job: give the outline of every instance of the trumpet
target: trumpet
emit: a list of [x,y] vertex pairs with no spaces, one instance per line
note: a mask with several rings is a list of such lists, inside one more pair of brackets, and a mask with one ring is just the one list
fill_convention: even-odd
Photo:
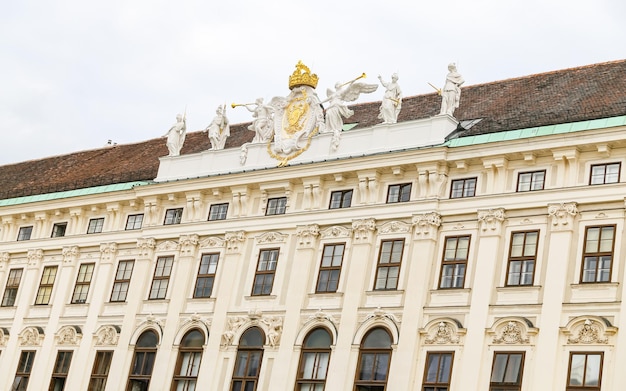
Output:
[[246,106],[256,104],[254,103],[249,103],[237,104],[233,102],[232,104],[231,102],[231,107],[234,108],[238,106]]
[[346,85],[350,84],[362,78],[364,78],[366,77],[366,73],[363,72],[362,74],[354,79],[340,85],[340,87],[342,87]]

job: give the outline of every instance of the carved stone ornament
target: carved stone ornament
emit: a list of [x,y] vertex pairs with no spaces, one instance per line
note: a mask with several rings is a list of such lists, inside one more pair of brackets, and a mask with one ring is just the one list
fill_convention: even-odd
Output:
[[415,235],[417,238],[430,239],[435,239],[437,231],[441,224],[441,215],[436,212],[427,213],[418,215],[414,215],[412,219],[412,223],[415,228]]
[[179,242],[181,255],[188,256],[192,256],[199,242],[199,238],[197,234],[193,234],[189,235],[180,235]]
[[288,236],[279,232],[269,231],[271,232],[266,232],[261,235],[257,237],[257,243],[260,244],[283,243],[285,242]]
[[2,270],[9,261],[10,259],[10,254],[7,252],[1,252],[0,255],[0,270]]
[[43,258],[43,250],[41,249],[29,249],[27,253],[27,255],[28,265],[32,267],[36,267],[42,262]]
[[117,243],[113,242],[109,243],[103,243],[100,245],[101,259],[103,262],[107,262],[112,261],[115,257],[118,250],[118,248]]
[[156,248],[156,240],[153,238],[140,238],[138,239],[137,240],[137,247],[139,250],[140,255],[146,257],[150,256],[151,252]]
[[9,336],[8,330],[4,328],[0,327],[0,346],[6,346]]
[[406,233],[410,232],[411,225],[402,221],[391,221],[383,224],[378,228],[379,234],[393,234]]
[[499,234],[502,224],[505,219],[505,212],[503,208],[494,208],[496,209],[480,210],[478,212],[478,220],[480,224],[480,228],[483,233],[488,234]]
[[95,335],[95,342],[96,346],[116,346],[118,342],[119,336],[119,329],[117,326],[109,325],[102,325],[97,331]]
[[340,226],[331,226],[321,231],[321,239],[326,239],[349,238],[352,232],[349,228],[347,228]]
[[355,241],[368,242],[370,241],[371,235],[376,229],[376,222],[374,218],[367,218],[369,219],[354,220],[352,224],[352,228]]
[[200,241],[199,245],[201,249],[210,248],[223,248],[225,244],[225,240],[221,238],[217,237],[209,237]]
[[435,327],[431,327],[430,330],[426,330],[427,334],[424,340],[424,344],[457,344],[460,342],[460,338],[457,332],[458,327],[451,322],[442,320]]
[[525,335],[524,331],[520,322],[514,321],[510,321],[501,328],[499,334],[494,335],[493,342],[495,344],[525,344],[529,343],[529,338]]
[[78,246],[66,246],[68,247],[63,247],[62,252],[63,259],[63,263],[68,264],[74,264],[78,258],[80,254],[80,251]]
[[283,318],[276,316],[272,316],[270,317],[264,317],[259,321],[267,326],[267,340],[270,347],[274,348],[278,346],[282,333]]
[[156,248],[157,251],[163,251],[167,252],[172,251],[176,251],[180,249],[180,245],[178,242],[170,240],[166,240],[158,244]]
[[245,231],[239,231],[225,232],[226,250],[231,253],[238,253],[240,250],[240,246],[245,242],[246,238]]
[[63,326],[57,333],[56,338],[58,345],[78,345],[82,338],[82,334],[81,329],[77,326],[73,326]]
[[329,322],[333,324],[336,324],[336,322],[332,315],[326,312],[325,312],[321,309],[320,309],[312,315],[307,318],[304,323],[313,322],[313,321],[318,322],[328,321]]
[[568,334],[567,343],[572,344],[608,344],[609,340],[608,336],[615,334],[618,329],[610,325],[606,319],[595,317],[581,318],[583,317],[570,321],[563,333]]
[[312,247],[316,239],[320,234],[319,225],[315,224],[303,226],[297,226],[297,230],[296,235],[298,239],[298,245],[301,247],[305,247],[309,248]]
[[227,320],[227,324],[225,332],[222,334],[221,345],[222,348],[232,345],[234,337],[243,325],[248,322],[248,318],[241,316],[230,316]]
[[577,205],[574,201],[569,203],[549,204],[548,207],[548,214],[551,218],[551,223],[554,229],[573,229],[573,221],[575,217],[578,213]]
[[27,327],[23,330],[19,336],[20,346],[40,346],[44,338],[43,328],[32,326],[31,327]]

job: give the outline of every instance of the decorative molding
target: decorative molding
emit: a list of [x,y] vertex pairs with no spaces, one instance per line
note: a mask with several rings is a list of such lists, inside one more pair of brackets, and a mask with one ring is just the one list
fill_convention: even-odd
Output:
[[352,232],[351,229],[340,226],[332,226],[325,229],[321,230],[321,239],[332,239],[345,238],[349,238]]
[[104,262],[108,262],[112,261],[115,257],[117,253],[118,249],[117,243],[113,242],[109,243],[103,243],[100,245],[101,259]]
[[225,240],[221,238],[212,236],[214,237],[209,237],[204,239],[199,242],[199,246],[201,249],[208,248],[223,248],[225,244]]
[[379,234],[393,234],[406,233],[410,232],[411,228],[411,224],[401,221],[389,221],[379,226],[378,230]]
[[266,232],[256,238],[258,244],[284,243],[286,240],[288,236],[279,232],[271,231],[270,232]]
[[478,219],[480,226],[482,232],[487,235],[499,235],[501,231],[503,221],[505,220],[505,212],[504,208],[494,208],[492,209],[482,210],[478,210]]
[[561,328],[561,330],[567,337],[567,344],[609,344],[609,337],[614,335],[617,331],[616,327],[612,326],[608,320],[604,318],[595,316],[583,316],[572,319],[565,327]]
[[9,338],[9,333],[8,329],[1,327],[0,328],[0,346],[6,346],[6,344]]
[[412,224],[415,228],[415,237],[419,239],[436,239],[437,232],[441,224],[441,215],[434,211],[433,212],[416,215],[413,215],[412,220]]
[[320,322],[327,321],[333,324],[335,326],[336,322],[332,315],[326,312],[325,312],[321,309],[320,309],[312,315],[307,318],[304,323],[315,322]]
[[221,347],[224,348],[233,344],[234,338],[244,324],[248,322],[248,318],[241,316],[230,316],[227,320],[227,324],[225,332],[222,335],[221,343]]
[[172,251],[176,251],[180,249],[180,245],[178,242],[170,240],[165,240],[157,245],[155,249],[159,252],[167,251],[166,252]]
[[576,202],[571,202],[567,203],[549,204],[548,207],[548,214],[551,218],[553,230],[571,230],[575,227],[573,227],[574,218],[579,214]]
[[226,251],[230,253],[238,253],[240,250],[240,246],[244,243],[246,239],[246,235],[245,231],[241,230],[239,231],[227,231],[225,234],[226,247]]
[[370,242],[372,234],[376,229],[376,220],[373,218],[365,218],[367,219],[353,220],[352,227],[354,238],[356,242]]
[[191,234],[189,235],[181,235],[179,239],[179,244],[180,252],[182,256],[193,256],[198,245],[199,241],[199,236],[196,234]]
[[266,325],[266,329],[267,341],[270,347],[275,348],[279,345],[280,339],[282,335],[283,325],[283,318],[276,316],[270,316],[261,318],[260,322]]
[[423,328],[418,331],[424,336],[424,344],[461,344],[461,337],[465,335],[466,331],[457,320],[449,318],[438,318],[431,321]]
[[301,248],[312,248],[314,245],[316,240],[320,233],[319,225],[315,224],[312,224],[304,226],[296,226],[296,235],[298,239],[298,246]]
[[496,321],[487,333],[492,336],[492,344],[505,344],[509,345],[514,344],[531,344],[531,337],[534,337],[538,332],[537,328],[533,327],[532,322],[525,318],[511,317],[506,317]]
[[145,257],[149,257],[156,247],[156,240],[153,238],[141,238],[137,239],[137,247],[139,250],[140,255]]
[[43,260],[44,255],[42,249],[29,249],[27,253],[28,266],[34,267],[38,267],[39,265]]
[[19,335],[20,346],[40,346],[43,341],[44,337],[44,332],[42,328],[37,326],[31,326],[25,328]]
[[3,270],[5,266],[6,265],[7,265],[10,260],[10,254],[7,252],[1,252],[0,255],[0,270]]
[[57,344],[62,345],[79,345],[82,338],[82,331],[79,326],[67,325],[69,326],[64,326],[57,332],[56,336]]
[[75,263],[78,258],[80,254],[80,251],[78,246],[65,246],[67,247],[63,247],[62,251],[63,263],[65,264],[69,264],[71,265]]
[[95,346],[116,346],[118,342],[120,329],[118,326],[110,325],[103,325],[96,331],[95,336]]

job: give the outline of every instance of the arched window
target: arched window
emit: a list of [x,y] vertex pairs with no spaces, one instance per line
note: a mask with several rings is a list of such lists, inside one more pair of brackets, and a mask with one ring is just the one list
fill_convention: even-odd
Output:
[[386,329],[382,328],[374,328],[366,334],[360,346],[359,359],[354,388],[355,391],[384,391],[386,387],[391,356],[391,337]]
[[197,378],[203,350],[202,347],[205,342],[204,334],[199,329],[193,329],[186,333],[180,344],[178,357],[172,385],[172,391],[192,391],[196,389]]
[[332,340],[331,336],[327,330],[323,328],[317,328],[310,332],[304,341],[301,352],[296,384],[296,391],[324,391],[330,355],[331,350],[330,347]]
[[260,328],[252,327],[245,332],[241,337],[237,353],[234,371],[232,379],[231,391],[256,391],[260,370],[263,351],[264,335]]
[[147,330],[141,334],[137,341],[126,391],[147,391],[148,389],[157,351],[156,347],[158,343],[158,336],[154,330]]

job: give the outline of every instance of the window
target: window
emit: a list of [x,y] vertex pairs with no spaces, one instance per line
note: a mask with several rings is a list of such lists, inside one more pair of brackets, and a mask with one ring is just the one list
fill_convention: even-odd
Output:
[[266,216],[273,215],[285,214],[286,209],[287,197],[281,197],[279,198],[272,198],[268,199],[267,203]]
[[164,299],[166,295],[172,268],[174,258],[172,255],[167,257],[158,257],[153,279],[149,296],[149,299]]
[[214,204],[210,206],[208,221],[210,221],[225,220],[226,218],[228,207],[228,203],[223,203],[221,204]]
[[210,297],[212,292],[219,256],[218,252],[213,254],[203,254],[201,260],[199,267],[194,294],[194,298]]
[[133,214],[135,215],[130,215],[128,216],[126,225],[125,230],[134,230],[141,229],[142,227],[143,220],[144,216],[144,214]]
[[67,221],[62,223],[55,223],[53,226],[51,237],[53,238],[60,237],[64,237],[66,232],[67,225]]
[[532,285],[533,283],[537,249],[539,232],[537,231],[532,231],[528,232],[512,232],[508,263],[506,286],[513,286]]
[[87,264],[81,264],[79,270],[73,294],[71,303],[76,304],[85,303],[86,301],[93,273],[95,263],[89,263]]
[[102,232],[104,222],[104,218],[97,218],[95,219],[90,219],[89,222],[88,227],[87,234],[100,233]]
[[112,351],[97,351],[94,362],[88,388],[88,391],[104,391],[105,389],[113,353]]
[[450,198],[459,198],[474,197],[476,188],[477,178],[467,178],[463,179],[451,180],[451,189]]
[[388,189],[387,199],[386,203],[408,202],[410,199],[411,187],[411,183],[404,184],[390,185]]
[[17,269],[11,269],[9,272],[7,281],[1,305],[3,307],[7,307],[14,306],[16,299],[19,286],[21,281],[21,277],[23,273],[23,268]]
[[134,260],[129,260],[127,261],[120,261],[118,265],[112,290],[110,302],[124,302],[126,299],[131,278],[134,265]]
[[133,358],[126,391],[131,391],[148,390],[157,351],[158,337],[156,333],[152,330],[147,330],[141,334],[137,341]]
[[583,263],[581,271],[581,283],[610,282],[613,253],[613,244],[614,240],[615,226],[599,226],[595,227],[586,227],[583,255]]
[[198,330],[194,329],[186,333],[181,342],[172,384],[171,391],[191,391],[196,390],[196,384],[203,350],[203,346],[205,342],[204,334]]
[[43,271],[42,277],[40,283],[37,293],[35,304],[38,305],[45,305],[49,304],[50,299],[58,267],[56,266],[46,266]]
[[256,391],[262,361],[264,337],[262,332],[259,328],[253,327],[244,332],[241,338],[238,349],[231,386],[231,391]]
[[53,370],[49,391],[63,391],[65,387],[66,379],[68,374],[73,352],[71,351],[59,351],[57,355]]
[[428,352],[427,354],[422,391],[449,391],[450,386],[452,367],[454,352]]
[[445,242],[439,288],[464,288],[464,279],[467,265],[470,236],[460,236],[458,237],[446,237]]
[[168,209],[165,216],[164,225],[167,225],[180,224],[182,218],[183,208],[178,208],[174,209]]
[[17,241],[21,241],[30,240],[33,228],[33,226],[28,226],[24,227],[20,227],[18,235]]
[[331,352],[330,346],[332,342],[331,335],[324,328],[317,328],[309,333],[305,339],[302,348],[296,382],[296,391],[323,391],[327,375],[329,360]]
[[386,386],[391,356],[391,338],[388,332],[382,328],[374,328],[367,333],[362,342],[360,347],[359,358],[355,382],[354,391],[384,391]]
[[353,193],[353,190],[344,190],[340,191],[333,191],[331,194],[330,204],[329,209],[349,208],[351,205],[351,201]]
[[571,352],[570,355],[568,374],[567,391],[586,390],[593,390],[600,391],[601,387],[601,380],[603,357],[603,352],[591,352],[587,353],[575,352]]
[[522,192],[540,190],[544,190],[545,174],[545,170],[540,171],[518,173],[517,192]]
[[336,292],[338,287],[338,283],[340,275],[345,244],[333,244],[325,245],[323,251],[316,290],[317,293],[332,292]]
[[279,253],[279,249],[269,249],[267,250],[261,250],[260,253],[254,280],[254,284],[252,292],[252,296],[261,295],[270,295],[272,289],[277,263]]
[[489,390],[492,391],[520,391],[521,389],[524,358],[524,352],[494,352],[494,357]]
[[399,273],[403,250],[404,240],[398,240],[382,241],[378,261],[374,290],[392,290],[397,289],[398,283]]
[[620,173],[621,167],[621,163],[610,163],[606,164],[591,165],[590,180],[590,185],[604,184],[615,183],[619,182]]
[[33,363],[35,356],[36,351],[22,351],[20,357],[14,380],[11,389],[13,391],[26,391],[27,389],[30,376],[32,369]]

